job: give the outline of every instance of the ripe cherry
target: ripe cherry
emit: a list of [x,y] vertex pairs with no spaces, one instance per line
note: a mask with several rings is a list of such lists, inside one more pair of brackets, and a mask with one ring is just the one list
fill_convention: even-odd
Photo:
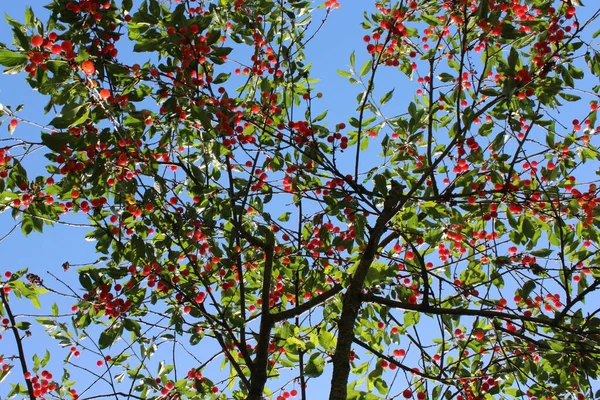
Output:
[[81,65],[82,71],[87,75],[91,75],[95,73],[95,67],[93,62],[89,60],[85,60]]
[[38,35],[34,35],[31,39],[31,44],[32,46],[37,47],[42,46],[43,42],[43,38],[42,37]]

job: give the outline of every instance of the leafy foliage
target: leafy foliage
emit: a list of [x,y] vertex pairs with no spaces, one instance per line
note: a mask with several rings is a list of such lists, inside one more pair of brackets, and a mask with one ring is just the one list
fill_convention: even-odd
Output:
[[[596,288],[600,285],[597,117],[600,65],[594,26],[600,12],[549,0],[416,1],[378,2],[364,14],[365,44],[350,55],[349,68],[337,72],[358,88],[357,107],[330,115],[304,52],[339,5],[333,0],[318,6],[300,0],[172,1],[49,1],[50,18],[44,25],[28,7],[24,23],[8,18],[15,37],[11,45],[0,45],[0,63],[9,74],[25,73],[28,84],[48,99],[45,111],[54,115],[36,143],[18,137],[21,110],[3,106],[2,116],[15,121],[0,153],[0,209],[11,210],[23,233],[43,232],[49,223],[74,224],[73,216],[84,216],[90,228],[84,238],[96,242],[97,262],[64,268],[74,305],[70,313],[17,321],[12,310],[19,297],[37,304],[60,291],[27,270],[5,275],[0,306],[4,330],[13,332],[16,354],[5,357],[1,380],[19,363],[25,379],[18,378],[7,397],[81,398],[97,396],[132,398],[308,398],[307,388],[331,376],[329,399],[415,398],[420,399],[595,398],[599,348]],[[32,324],[41,325],[68,353],[60,382],[44,369],[52,353],[31,356],[26,334]],[[80,356],[104,370],[92,383],[71,377]],[[22,161],[39,148],[46,152],[46,173],[34,177]]]

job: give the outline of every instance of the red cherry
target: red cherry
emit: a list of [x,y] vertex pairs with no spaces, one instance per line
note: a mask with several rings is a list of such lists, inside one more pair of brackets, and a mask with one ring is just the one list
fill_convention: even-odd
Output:
[[81,67],[83,71],[86,75],[91,75],[95,73],[95,67],[93,62],[89,60],[85,60],[81,65]]
[[42,37],[38,35],[34,35],[31,39],[31,45],[35,47],[38,47],[42,45],[43,43],[43,39]]
[[73,46],[71,42],[69,41],[63,41],[61,44],[61,46],[62,50],[66,52],[70,52],[72,50]]
[[30,60],[33,64],[38,65],[45,61],[43,60],[45,59],[43,54],[38,52],[36,52],[31,55]]

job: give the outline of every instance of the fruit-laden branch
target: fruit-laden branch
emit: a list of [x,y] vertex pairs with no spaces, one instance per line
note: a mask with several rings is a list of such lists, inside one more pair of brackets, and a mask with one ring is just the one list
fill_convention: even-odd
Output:
[[[577,334],[578,332],[567,327],[558,327],[556,319],[535,317],[516,314],[511,314],[498,311],[481,309],[455,308],[445,308],[429,306],[422,304],[411,304],[381,297],[371,293],[361,294],[362,302],[374,303],[408,311],[415,311],[427,314],[442,315],[474,316],[492,319],[511,320],[516,320],[524,322],[530,322],[536,325],[558,328],[567,332]],[[600,331],[588,331],[589,334],[600,334]]]
[[593,283],[575,297],[569,302],[568,302],[560,313],[556,317],[553,321],[553,325],[558,325],[567,314],[570,309],[575,305],[583,301],[587,295],[594,291],[599,289],[600,283],[600,278],[596,278]]
[[[250,387],[250,383],[247,377],[245,376],[241,366],[233,356],[232,357],[231,351],[224,339],[224,337],[228,337],[240,351],[247,365],[250,365],[251,359],[245,348],[242,348],[236,340],[235,336],[232,329],[227,322],[225,317],[221,315],[222,319],[219,319],[208,311],[202,303],[196,305],[197,310],[201,313],[216,334],[214,335],[214,339],[218,342],[225,356],[229,361],[237,373],[244,387],[248,388]],[[180,294],[185,301],[186,302],[192,304],[196,303],[194,299],[192,298],[178,287],[174,285],[167,278],[162,280],[173,290]],[[219,334],[219,327],[223,327],[222,335]],[[197,271],[197,265],[195,262],[191,261]],[[198,274],[199,278],[202,274]]]
[[[25,375],[28,371],[24,350],[17,326],[16,327],[16,322],[6,295],[3,290],[0,290],[0,299],[6,311],[11,325],[11,329],[13,333],[17,347],[18,352],[19,356],[19,360],[23,374]],[[30,379],[25,380],[29,397],[31,400],[35,400],[34,389]]]
[[389,363],[394,365],[406,372],[428,379],[440,382],[446,384],[452,384],[451,381],[435,376],[427,374],[417,369],[412,368],[405,365],[399,362],[395,358],[388,356],[372,347],[367,343],[357,338],[354,338],[354,343],[375,355],[380,359],[385,360]]
[[112,393],[108,393],[95,395],[87,396],[86,395],[85,400],[102,399],[100,398],[114,397],[121,396],[124,398],[130,399],[143,400],[147,398],[145,397],[141,397],[131,393],[119,392],[116,392]]
[[[233,330],[229,325],[226,317],[218,307],[216,307],[221,318],[220,320],[214,315],[207,311],[203,303],[199,303],[197,308],[211,325],[216,332],[216,327],[222,326],[232,342],[242,355],[247,365],[251,366],[251,358],[246,348],[241,346],[239,341],[237,341]],[[215,337],[227,358],[232,364],[245,387],[249,388],[250,384],[243,372],[239,363],[232,357],[231,353],[222,337],[215,335]],[[167,278],[165,281],[171,288],[179,293],[188,303],[195,304],[195,300],[189,297],[190,296],[176,286],[171,284]],[[197,276],[205,287],[209,286],[202,278],[202,274],[199,270],[199,267],[195,260],[188,259],[196,272]],[[174,238],[173,239],[182,249],[186,249],[182,242]],[[218,302],[209,291],[209,293],[215,306]]]

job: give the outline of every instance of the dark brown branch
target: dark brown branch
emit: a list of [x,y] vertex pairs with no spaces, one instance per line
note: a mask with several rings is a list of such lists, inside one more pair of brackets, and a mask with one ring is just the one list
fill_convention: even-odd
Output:
[[518,320],[551,326],[554,320],[548,318],[528,317],[523,315],[513,314],[509,314],[497,311],[480,309],[447,308],[435,307],[431,306],[427,307],[422,304],[411,304],[381,297],[370,293],[366,293],[361,296],[363,301],[387,306],[404,310],[422,312],[427,314],[440,315],[480,316],[481,317]]
[[[22,338],[20,337],[18,329],[16,326],[16,321],[7,298],[3,290],[0,290],[0,300],[2,301],[11,325],[10,329],[12,330],[16,344],[19,356],[19,360],[23,374],[27,373],[28,369],[26,361],[25,354],[22,342]],[[30,379],[25,380],[29,397],[31,400],[35,400],[34,390]]]
[[[383,53],[381,51],[377,57],[373,56],[372,57],[371,75],[366,89],[360,106],[359,107],[360,112],[359,113],[357,133],[357,139],[354,172],[354,181],[358,183],[359,166],[361,147],[361,141],[362,137],[364,116],[370,96],[374,88],[375,75],[382,59]],[[385,40],[382,46],[386,47],[391,39],[391,30],[387,35]]]
[[300,315],[325,302],[337,294],[342,291],[343,287],[336,283],[331,289],[319,295],[314,297],[302,304],[294,308],[282,311],[272,314],[274,322],[278,322],[286,320]]
[[122,398],[133,399],[137,399],[141,400],[145,399],[145,397],[141,397],[130,393],[120,392],[113,392],[115,393],[110,393],[104,394],[94,395],[82,398],[79,399],[82,400],[89,400],[108,397],[117,396],[121,396]]
[[393,358],[388,356],[373,348],[373,347],[357,338],[354,338],[353,342],[361,347],[375,355],[380,358],[386,360],[386,361],[411,374],[415,374],[424,378],[429,379],[443,383],[448,384],[452,384],[450,381],[434,376],[429,375],[424,373],[419,370],[411,368],[399,362]]

